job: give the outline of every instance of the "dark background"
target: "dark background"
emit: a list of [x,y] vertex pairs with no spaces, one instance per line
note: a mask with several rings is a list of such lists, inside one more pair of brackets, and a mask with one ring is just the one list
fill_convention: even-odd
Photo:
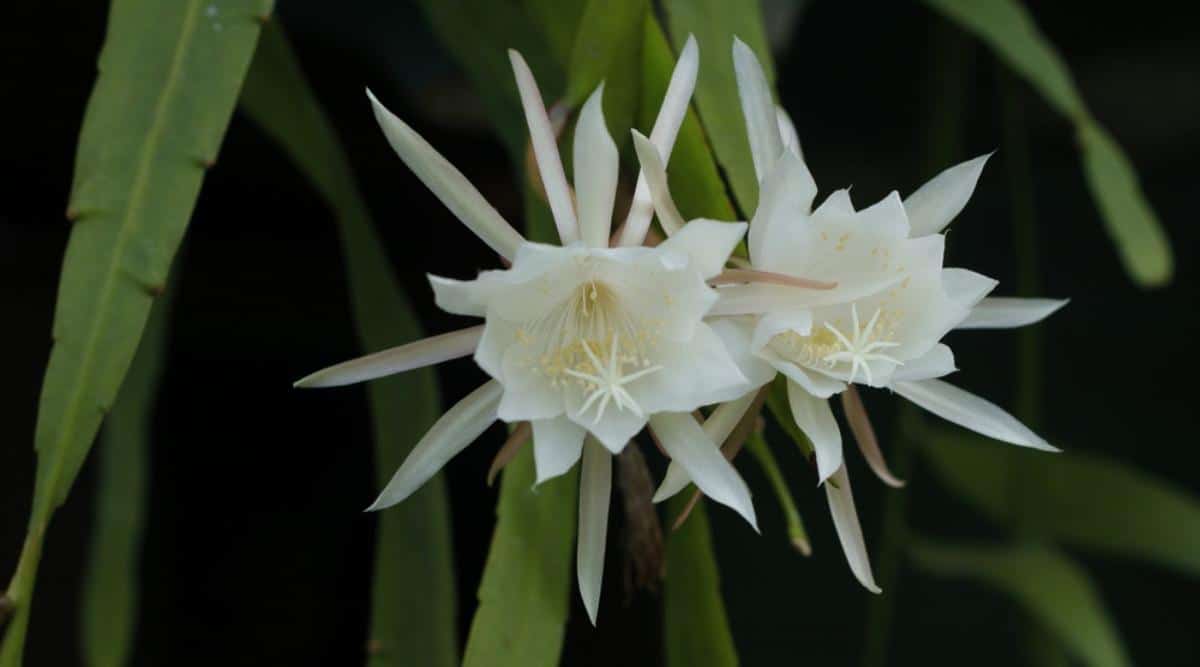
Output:
[[[1000,95],[1016,91],[1030,133],[1043,293],[1074,300],[1042,327],[1045,351],[1043,432],[1067,450],[1107,453],[1200,496],[1195,409],[1197,272],[1196,159],[1200,143],[1200,56],[1196,24],[1172,2],[1134,3],[1028,2],[1040,26],[1065,56],[1093,112],[1127,150],[1173,242],[1177,275],[1169,288],[1143,292],[1125,277],[1083,180],[1069,125],[1026,86],[1001,76],[989,52],[915,3],[818,3],[796,17],[792,37],[776,49],[779,87],[823,192],[850,184],[861,206],[896,188],[906,194],[944,166],[1000,147],[968,208],[951,229],[951,262],[1000,278],[1000,294],[1013,294],[1015,267]],[[137,664],[356,664],[365,634],[373,518],[360,512],[374,496],[368,422],[361,389],[299,393],[289,383],[314,369],[357,354],[332,218],[284,156],[239,113],[205,184],[176,270],[181,277],[156,427]],[[522,219],[512,169],[459,73],[410,2],[286,0],[278,8],[315,90],[336,123],[394,262],[429,332],[461,324],[433,307],[423,273],[465,276],[496,262],[404,168],[376,128],[361,89],[368,84],[469,176],[510,221]],[[67,225],[64,217],[77,135],[103,35],[107,3],[48,0],[6,8],[0,31],[0,112],[5,130],[0,167],[0,578],[12,572],[23,536],[33,478],[33,427]],[[850,576],[808,468],[792,447],[775,447],[808,525],[816,554],[804,560],[788,548],[778,511],[756,466],[740,465],[758,499],[762,539],[722,507],[710,510],[728,610],[743,664],[849,664],[859,660],[869,596]],[[1025,660],[1023,615],[1015,605],[981,586],[933,579],[907,569],[890,590],[898,614],[889,664],[1011,664]],[[1076,553],[1098,584],[1136,664],[1200,664],[1196,580],[1141,562]],[[88,539],[93,473],[90,464],[51,528],[26,653],[30,665],[76,665],[80,573]],[[642,593],[624,610],[616,557],[610,559],[600,627],[592,630],[573,591],[565,663],[651,665],[661,661],[657,598]],[[494,520],[495,493],[482,482],[500,433],[498,428],[447,466],[464,638]],[[960,368],[956,382],[1011,406],[1016,336],[1010,332],[952,335]],[[910,487],[912,523],[925,535],[978,537],[1002,535],[918,467]],[[961,139],[950,162],[930,164],[930,119],[945,117],[939,73],[961,57],[968,60],[969,84]],[[869,547],[876,553],[885,490],[853,454],[849,462]],[[483,373],[463,359],[441,367],[443,396],[452,401],[477,385]],[[866,398],[887,449],[896,401],[877,391]]]

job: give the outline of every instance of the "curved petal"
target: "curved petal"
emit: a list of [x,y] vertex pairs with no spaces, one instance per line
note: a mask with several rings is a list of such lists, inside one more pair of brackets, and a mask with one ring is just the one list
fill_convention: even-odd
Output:
[[480,280],[465,281],[428,274],[427,277],[434,292],[435,304],[445,312],[461,315],[482,317],[486,315],[487,306],[480,289]]
[[941,232],[966,205],[975,188],[984,166],[991,154],[989,153],[946,169],[926,183],[904,200],[904,206],[907,212],[911,226],[911,235],[913,238]]
[[743,41],[735,36],[732,51],[735,76],[754,166],[759,183],[765,180],[783,151],[783,142],[780,134],[778,118],[770,87],[762,67],[754,53]]
[[567,245],[579,239],[579,228],[557,145],[557,140],[536,82],[526,62],[517,51],[510,49],[509,54],[526,120],[530,131],[530,139],[543,184],[558,231],[562,245]]
[[944,268],[941,275],[943,286],[949,299],[955,304],[964,308],[972,308],[997,286],[998,281],[981,274],[966,269],[956,268]]
[[880,593],[881,589],[875,583],[856,510],[847,473],[843,464],[831,477],[825,488],[835,529],[851,570],[854,575],[865,588],[873,593]]
[[881,481],[894,488],[901,488],[906,484],[892,473],[883,454],[866,410],[856,387],[851,385],[841,395],[843,412],[860,451],[871,469]]
[[[781,259],[780,267],[766,261],[769,247],[776,246],[783,248],[792,246],[785,240],[797,233],[799,227],[809,214],[818,189],[808,168],[798,155],[787,150],[777,161],[762,183],[758,205],[751,222],[748,238],[750,258],[757,269],[778,270],[784,267]],[[823,276],[807,276],[819,279]]]
[[671,235],[684,226],[685,222],[670,195],[665,167],[658,149],[645,137],[635,130],[631,130],[635,149],[641,168],[641,174],[644,178],[661,225],[667,234]]
[[503,382],[504,376],[504,368],[503,363],[505,354],[518,342],[517,333],[517,327],[499,317],[492,317],[486,321],[482,337],[475,351],[474,360],[479,367],[492,377]]
[[342,386],[379,378],[469,355],[476,349],[483,334],[483,325],[431,337],[350,360],[316,372],[294,383],[296,388],[312,388]]
[[690,413],[662,413],[651,416],[650,424],[659,442],[673,461],[677,461],[703,493],[714,500],[735,510],[758,531],[755,514],[749,489],[730,462],[726,460],[716,444],[708,437]]
[[461,172],[442,156],[410,127],[389,111],[367,90],[377,120],[390,144],[409,168],[452,213],[492,249],[504,258],[511,259],[524,239],[486,200]]
[[[650,141],[656,148],[663,164],[668,163],[679,129],[686,116],[697,76],[699,61],[698,46],[693,36],[689,35],[674,69],[658,114],[650,135]],[[630,211],[625,221],[619,246],[642,246],[654,211],[648,183],[644,173],[640,171]]]
[[582,239],[589,247],[608,247],[619,168],[617,148],[607,130],[602,108],[603,84],[601,84],[584,104],[575,130],[574,145],[574,179],[579,215],[579,226]]
[[827,399],[814,397],[793,381],[788,381],[787,386],[787,393],[792,414],[797,426],[809,438],[813,445],[817,461],[819,484],[824,482],[843,465],[842,441],[840,431]]
[[718,275],[745,233],[747,226],[745,222],[726,222],[704,219],[695,219],[686,224],[669,238],[656,248],[668,252],[675,251],[685,253],[690,259],[689,266],[693,267],[706,279]]
[[497,419],[497,408],[503,389],[497,381],[493,380],[484,384],[447,411],[418,442],[368,511],[383,509],[403,501],[439,471],[444,465],[478,437]]
[[602,587],[603,572],[612,479],[612,455],[596,442],[588,438],[583,449],[580,484],[577,547],[577,577],[580,594],[590,620],[595,626]]
[[712,330],[721,338],[734,363],[745,377],[750,387],[757,388],[773,380],[777,372],[773,366],[754,354],[750,345],[753,323],[739,321],[743,318],[720,318],[706,321]]
[[565,417],[558,417],[547,420],[536,420],[532,422],[534,445],[534,454],[537,484],[566,473],[580,457],[586,431]]
[[751,389],[748,381],[734,362],[723,341],[707,323],[699,322],[690,341],[664,343],[652,361],[662,367],[660,371],[647,375],[632,382],[625,387],[647,414],[658,412],[689,412],[700,407],[735,399]]
[[1041,321],[1067,304],[1069,300],[1060,300],[1040,298],[1019,298],[989,297],[981,300],[971,311],[967,318],[956,327],[960,329],[976,329],[1017,328]]
[[[757,392],[751,391],[741,397],[719,405],[704,422],[702,428],[705,434],[719,447],[723,444],[754,402]],[[672,497],[687,486],[692,481],[684,469],[677,461],[671,461],[663,480],[653,497],[653,502],[657,503]]]
[[780,137],[784,148],[795,153],[803,159],[803,152],[796,128],[789,115],[783,107],[776,105],[776,114]]
[[947,345],[939,343],[923,355],[907,362],[895,369],[890,378],[890,382],[916,381],[937,378],[947,375],[957,370],[952,351]]
[[892,386],[895,392],[922,408],[947,420],[986,436],[1013,444],[1051,452],[1059,451],[1011,415],[991,402],[940,380],[931,380],[915,382],[899,382]]

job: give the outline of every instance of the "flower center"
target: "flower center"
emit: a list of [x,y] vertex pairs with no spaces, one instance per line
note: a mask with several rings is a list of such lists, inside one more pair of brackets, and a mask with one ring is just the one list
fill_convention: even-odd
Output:
[[630,313],[623,303],[618,291],[604,281],[593,278],[580,283],[566,299],[540,319],[526,323],[517,330],[517,341],[529,352],[526,362],[534,372],[547,378],[554,388],[577,387],[587,393],[583,410],[597,406],[596,422],[600,419],[609,402],[640,415],[641,411],[625,388],[629,383],[662,368],[652,364],[650,358],[658,341],[657,330]]
[[802,366],[819,367],[831,370],[843,363],[850,366],[849,383],[856,381],[860,368],[869,385],[873,382],[870,361],[886,361],[900,366],[902,362],[882,352],[900,345],[895,339],[896,318],[877,308],[865,326],[861,326],[856,304],[852,304],[850,327],[843,320],[827,321],[807,336],[790,331],[775,336],[770,343],[771,347],[782,356]]

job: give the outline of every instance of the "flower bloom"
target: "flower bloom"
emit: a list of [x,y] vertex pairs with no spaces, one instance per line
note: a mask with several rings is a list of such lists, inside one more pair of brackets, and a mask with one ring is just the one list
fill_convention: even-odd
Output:
[[[1058,451],[998,406],[938,379],[956,370],[953,353],[941,340],[952,329],[1017,327],[1037,322],[1065,304],[1065,300],[988,298],[997,281],[969,270],[943,267],[944,236],[940,233],[966,205],[988,156],[983,156],[947,169],[902,201],[896,191],[865,209],[855,210],[847,189],[834,191],[813,211],[817,187],[801,155],[790,121],[775,107],[761,64],[747,46],[736,39],[733,50],[736,76],[754,164],[760,184],[759,201],[747,236],[752,269],[781,276],[807,276],[832,283],[827,290],[802,290],[763,282],[723,287],[710,316],[725,317],[743,332],[752,360],[743,364],[743,373],[764,383],[777,372],[786,376],[792,418],[814,445],[820,483],[825,485],[835,525],[854,574],[866,588],[876,592],[844,465],[841,434],[827,399],[840,393],[847,418],[871,467],[890,485],[902,485],[887,470],[853,384],[889,389],[938,416],[998,440],[1047,451]],[[682,488],[687,476],[676,467],[656,497],[660,499]],[[649,179],[663,188],[653,194],[657,205],[672,210],[664,179]],[[657,170],[652,154],[645,156],[642,168]]]
[[[747,486],[690,414],[698,407],[735,399],[750,388],[718,332],[702,319],[719,297],[707,281],[719,274],[747,226],[697,219],[654,248],[642,245],[653,213],[645,178],[639,178],[634,200],[615,245],[610,247],[610,231],[618,173],[618,152],[606,128],[601,105],[603,85],[595,91],[582,108],[574,136],[574,190],[567,183],[553,129],[532,74],[519,53],[509,52],[531,136],[531,145],[562,245],[526,242],[449,162],[371,95],[375,115],[390,143],[406,164],[453,213],[497,253],[511,262],[511,269],[484,271],[471,281],[429,276],[438,306],[451,313],[484,318],[484,325],[440,335],[334,366],[302,379],[297,386],[322,387],[359,382],[471,354],[491,379],[446,412],[413,449],[370,509],[381,509],[404,500],[497,420],[532,423],[537,482],[563,474],[581,459],[577,575],[585,607],[594,623],[601,589],[613,457],[648,423],[665,452],[710,496],[740,512],[753,526],[755,519]],[[697,78],[698,49],[690,39],[675,69],[651,137],[657,157],[668,158]]]

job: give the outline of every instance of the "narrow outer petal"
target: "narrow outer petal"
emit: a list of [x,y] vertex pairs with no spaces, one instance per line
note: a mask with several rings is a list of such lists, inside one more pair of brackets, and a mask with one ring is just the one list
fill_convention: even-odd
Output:
[[769,84],[759,61],[751,49],[735,36],[732,51],[737,86],[757,178],[760,183],[765,180],[783,151],[783,143],[779,129],[779,123]]
[[584,445],[580,485],[577,548],[577,577],[580,594],[590,620],[595,626],[602,587],[603,572],[612,479],[612,455],[601,445],[589,437]]
[[566,245],[579,240],[579,227],[558,149],[556,137],[535,79],[523,57],[515,50],[510,49],[508,53],[513,68],[530,134],[534,154],[562,244]]
[[1013,444],[1051,452],[1059,451],[1007,412],[987,400],[940,380],[931,379],[917,382],[896,382],[892,387],[898,394],[926,410],[947,420],[986,436]]
[[478,437],[497,419],[497,409],[503,389],[496,380],[484,384],[447,411],[418,442],[368,511],[383,509],[403,501],[439,471],[444,465]]
[[705,433],[690,413],[660,413],[650,417],[650,424],[658,440],[670,458],[680,464],[702,492],[714,500],[735,510],[758,531],[755,514],[749,490],[745,483],[730,462],[726,460],[716,445]]
[[332,366],[309,375],[293,384],[299,388],[310,388],[342,386],[379,378],[469,355],[474,352],[483,334],[483,325],[472,327],[431,337],[371,354]]
[[813,444],[816,457],[819,477],[818,484],[823,483],[843,465],[843,454],[841,434],[827,399],[818,398],[810,394],[794,381],[787,382],[789,404],[796,424]]
[[975,188],[986,162],[991,155],[990,153],[946,169],[911,194],[904,202],[911,226],[911,237],[915,238],[942,231],[966,205]]
[[586,431],[565,416],[546,420],[536,420],[532,422],[534,445],[534,453],[537,484],[566,473],[580,458]]
[[591,247],[608,247],[619,168],[618,151],[607,129],[602,108],[603,84],[601,84],[585,103],[575,130],[574,145],[574,177],[579,214],[580,232],[584,242]]
[[410,127],[389,111],[367,90],[377,120],[390,144],[407,166],[454,215],[499,255],[511,260],[524,239],[486,200],[461,172],[442,156]]
[[[758,391],[752,391],[739,398],[719,405],[704,422],[702,429],[709,439],[719,447],[723,444],[743,417],[754,401]],[[658,503],[670,498],[685,488],[692,481],[684,469],[677,461],[672,461],[669,465],[663,481],[653,496],[653,502]]]
[[803,159],[803,154],[801,144],[794,124],[786,110],[781,106],[777,106],[776,111],[777,119],[781,140],[784,148],[795,153]]
[[1069,300],[1059,300],[1040,298],[1020,298],[988,297],[979,302],[971,311],[967,318],[956,327],[960,329],[1001,328],[1017,328],[1041,321],[1067,304]]
[[632,130],[634,146],[641,166],[641,173],[649,189],[651,198],[663,229],[669,236],[684,226],[685,222],[671,197],[664,165],[657,150],[650,141],[636,130]]
[[845,467],[841,466],[831,477],[831,483],[824,485],[835,529],[851,570],[854,575],[867,590],[877,594],[882,591],[875,582],[871,568],[853,498],[849,479]]
[[[697,77],[699,58],[697,42],[690,34],[675,67],[661,106],[650,135],[650,141],[657,150],[664,165],[668,163],[680,127],[685,118]],[[619,245],[626,246],[639,246],[643,244],[654,209],[648,183],[644,173],[639,173],[632,204],[624,225]]]

